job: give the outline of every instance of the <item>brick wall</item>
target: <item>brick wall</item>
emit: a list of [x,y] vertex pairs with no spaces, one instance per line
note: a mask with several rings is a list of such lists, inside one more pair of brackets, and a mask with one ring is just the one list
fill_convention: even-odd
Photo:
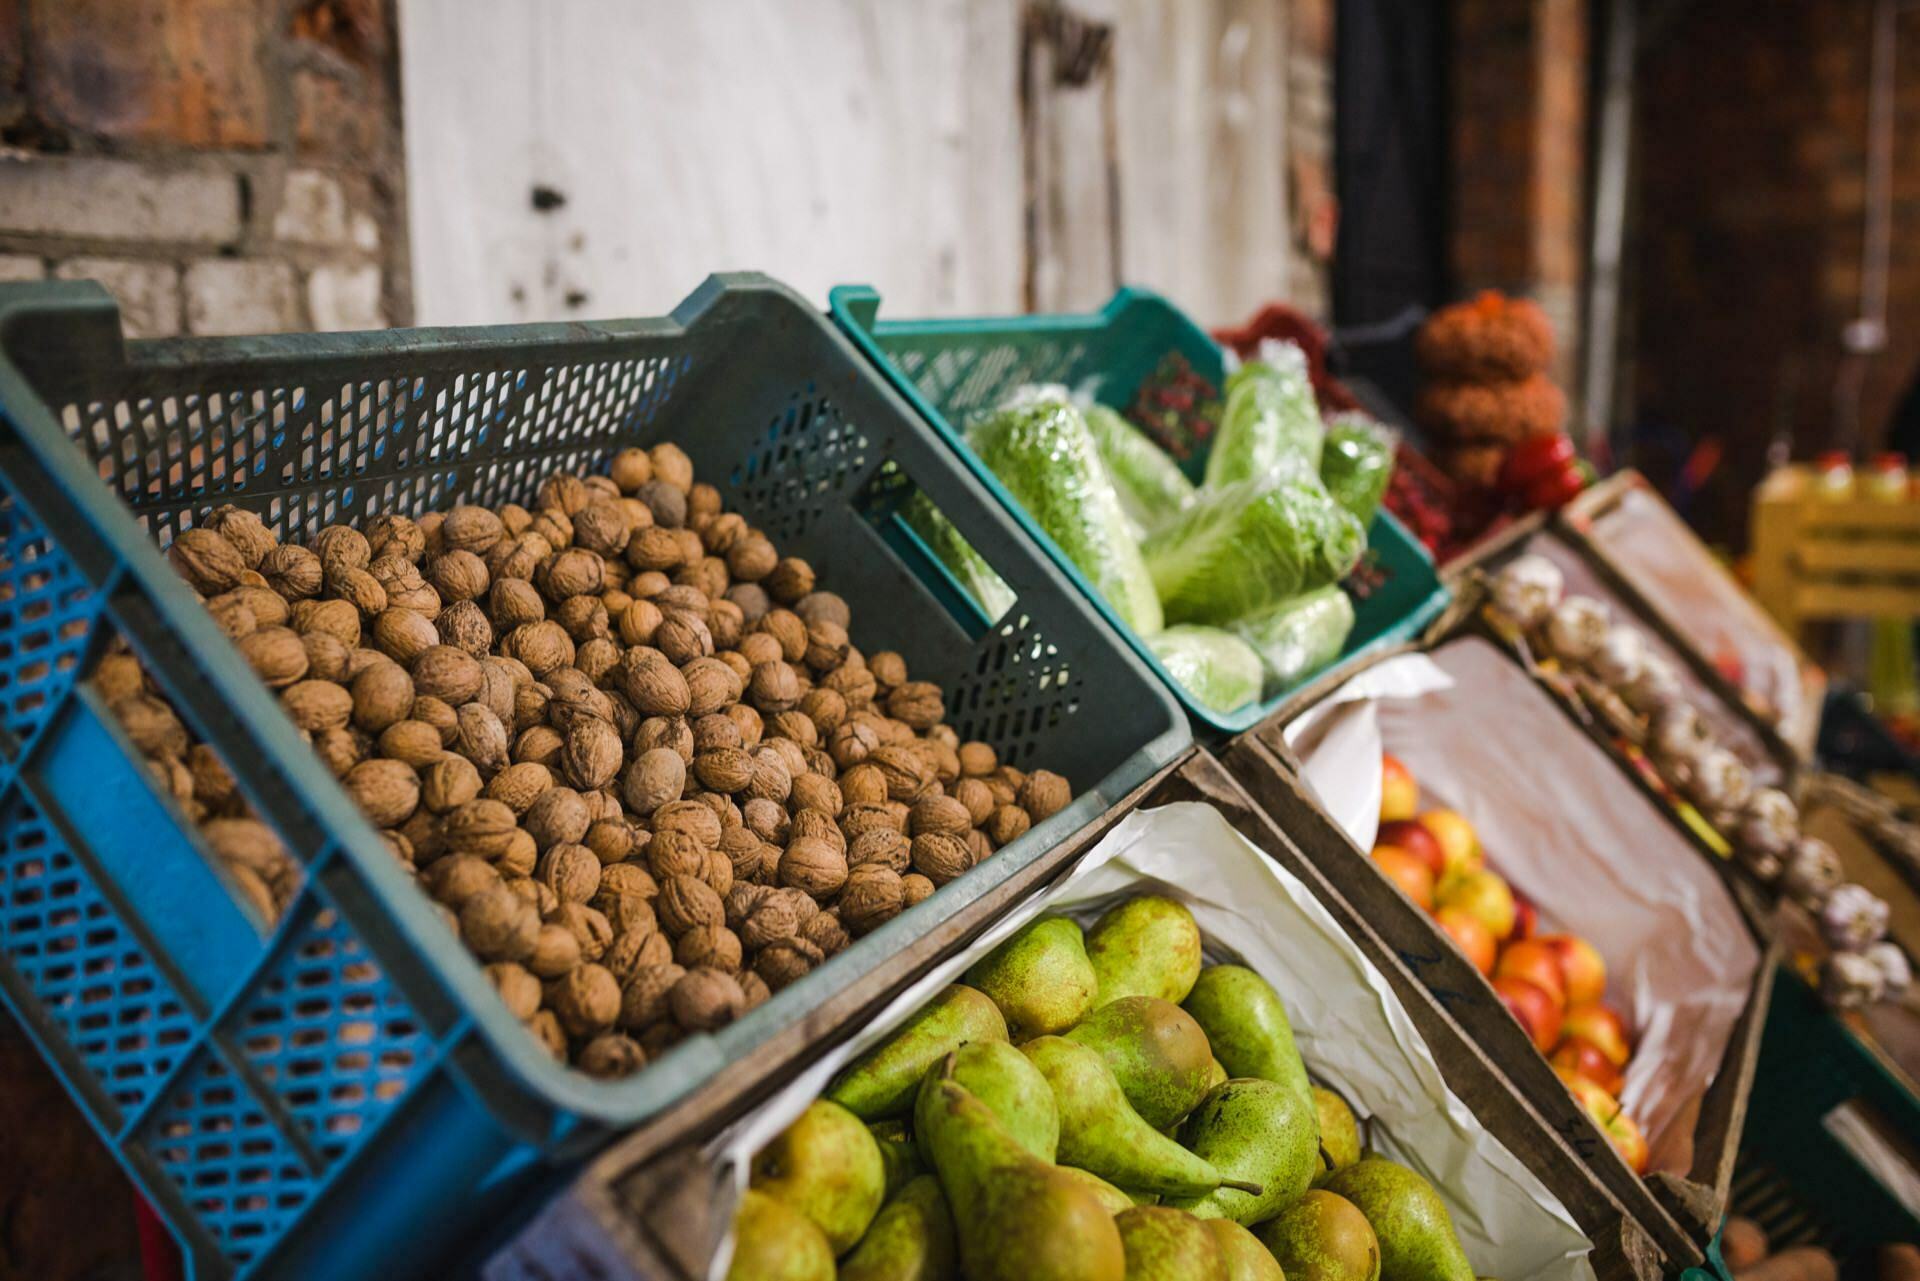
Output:
[[378,327],[410,318],[393,0],[0,0],[0,275],[0,279],[94,278],[117,295],[129,334],[136,337]]
[[[1641,64],[1632,303],[1633,402],[1641,419],[1679,430],[1688,440],[1717,437],[1728,450],[1704,520],[1712,534],[1743,542],[1747,495],[1764,470],[1768,438],[1780,427],[1790,431],[1795,455],[1806,458],[1837,440],[1834,388],[1843,361],[1839,334],[1860,306],[1872,0],[1776,0],[1760,6],[1725,0],[1698,0],[1658,34]],[[1920,11],[1899,17],[1888,351],[1866,361],[1860,407],[1861,448],[1873,449],[1903,385],[1920,367]]]
[[1452,111],[1454,123],[1450,253],[1455,280],[1462,294],[1489,288],[1535,297],[1552,317],[1560,342],[1553,376],[1572,394],[1576,387],[1586,229],[1587,80],[1589,63],[1588,0],[1457,0],[1453,7]]

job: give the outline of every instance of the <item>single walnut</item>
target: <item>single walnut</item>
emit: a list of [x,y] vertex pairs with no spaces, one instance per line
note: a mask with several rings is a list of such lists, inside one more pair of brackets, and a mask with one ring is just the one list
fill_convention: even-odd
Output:
[[905,746],[884,745],[874,749],[866,759],[880,769],[886,782],[889,799],[910,802],[924,793],[933,781],[931,769],[918,753]]
[[589,791],[607,786],[617,777],[624,755],[624,747],[616,730],[608,721],[585,717],[575,720],[565,736],[566,741],[563,753],[563,765],[569,780],[578,788]]
[[259,627],[284,626],[291,618],[291,607],[288,601],[269,588],[244,583],[217,599],[225,601],[235,601],[253,615]]
[[339,568],[326,573],[325,590],[330,597],[348,602],[363,615],[372,616],[388,607],[388,599],[385,590],[380,583],[368,570],[361,568]]
[[556,1061],[565,1062],[568,1050],[567,1036],[556,1014],[552,1010],[541,1008],[526,1024],[529,1032]]
[[656,716],[644,720],[634,736],[634,751],[642,753],[659,748],[671,750],[681,757],[685,764],[690,764],[695,752],[695,746],[690,727],[683,718]]
[[420,613],[402,607],[389,607],[374,618],[370,630],[373,644],[396,661],[410,668],[421,656],[440,643],[441,637],[432,620]]
[[587,803],[580,793],[569,787],[555,786],[540,794],[523,815],[523,825],[543,850],[561,843],[576,844],[582,841],[592,822],[592,816]]
[[761,664],[754,668],[747,689],[747,696],[756,708],[763,713],[776,713],[790,709],[798,703],[801,693],[798,679],[791,666],[786,661],[774,661]]
[[848,661],[821,677],[821,686],[842,695],[851,711],[869,707],[876,697],[878,686],[871,672],[864,666]]
[[795,811],[813,811],[830,817],[837,816],[845,806],[841,791],[832,778],[809,771],[793,777],[789,803]]
[[290,685],[306,676],[309,669],[309,659],[301,637],[290,629],[283,627],[267,627],[255,631],[239,639],[238,647],[243,657],[269,687],[278,689]]
[[554,845],[541,855],[534,871],[535,879],[548,886],[562,903],[588,903],[598,891],[601,874],[600,861],[583,845],[562,843]]
[[317,595],[324,584],[324,570],[318,557],[305,548],[290,544],[281,544],[267,553],[256,567],[266,580],[270,588],[289,601],[304,600]]
[[491,621],[498,632],[505,633],[524,625],[545,620],[545,604],[537,589],[529,582],[516,578],[504,578],[494,581],[488,596],[488,611]]
[[774,600],[784,605],[791,605],[814,590],[814,572],[806,561],[793,557],[781,558],[763,584]]
[[986,823],[996,806],[992,793],[985,783],[975,777],[967,777],[958,780],[953,787],[951,797],[966,810],[970,826],[978,827]]
[[800,889],[817,899],[829,898],[840,889],[848,875],[847,861],[840,851],[827,841],[816,837],[800,836],[791,840],[780,860],[777,873],[780,883],[784,886]]
[[655,524],[665,530],[678,531],[685,523],[687,512],[685,494],[682,490],[658,478],[658,469],[656,466],[656,479],[641,486],[634,496],[646,506]]
[[697,717],[718,713],[741,698],[744,684],[737,673],[722,658],[700,657],[689,662],[681,671],[688,688],[687,714]]
[[606,559],[618,556],[625,548],[633,532],[632,521],[625,506],[613,501],[592,502],[573,516],[575,545]]
[[739,932],[756,909],[764,903],[771,891],[769,886],[741,881],[736,883],[732,890],[724,896],[725,922],[729,927]]
[[691,614],[675,612],[665,616],[654,632],[651,644],[676,665],[683,665],[714,653],[713,639],[705,622]]
[[548,923],[541,926],[533,950],[523,962],[531,972],[543,979],[557,979],[570,972],[583,962],[577,937],[565,927],[556,923]]
[[707,967],[732,972],[740,968],[743,957],[741,939],[722,924],[710,924],[690,930],[680,936],[674,943],[674,961],[689,969]]
[[802,938],[797,936],[777,941],[757,953],[754,962],[754,971],[772,991],[777,992],[801,978],[824,959],[821,949]]
[[536,678],[544,679],[555,669],[571,664],[575,654],[575,643],[559,624],[549,619],[520,625],[507,634],[501,645],[501,652],[524,663]]
[[[819,739],[831,746],[831,736],[844,723],[848,710],[844,697],[836,691],[822,687],[817,687],[806,692],[798,705],[798,711],[812,722]],[[837,756],[834,764],[839,765]]]
[[703,849],[716,848],[721,836],[722,824],[716,810],[697,800],[685,800],[662,806],[653,816],[652,826],[656,835],[672,831],[684,832],[695,839]]
[[258,515],[246,509],[229,504],[213,509],[203,527],[217,534],[232,546],[247,569],[256,569],[267,554],[278,545],[277,537]]
[[663,882],[654,906],[661,926],[671,936],[676,938],[690,930],[704,925],[724,923],[725,916],[723,899],[704,881],[692,875],[676,875]]
[[364,761],[349,770],[342,781],[347,794],[377,828],[395,827],[411,815],[419,802],[420,788],[418,777],[412,768],[400,761],[378,759]]
[[916,836],[926,833],[945,833],[962,836],[974,826],[972,816],[966,805],[952,796],[928,795],[915,802],[910,811],[908,832]]
[[351,527],[337,524],[324,527],[311,542],[311,549],[319,558],[326,573],[333,573],[343,569],[365,569],[372,559],[371,547],[365,536]]
[[546,725],[533,725],[522,731],[510,749],[510,755],[513,760],[535,762],[547,765],[551,769],[560,769],[564,740],[558,732]]
[[414,684],[407,672],[396,663],[388,662],[367,667],[353,680],[351,691],[353,724],[371,734],[378,734],[390,725],[407,717],[411,711],[416,695]]
[[350,602],[339,600],[302,600],[294,604],[289,620],[295,631],[303,635],[318,632],[333,636],[350,649],[360,644],[362,630],[360,613]]
[[435,861],[423,875],[422,883],[431,897],[457,912],[475,895],[501,885],[502,879],[497,870],[484,860],[473,855],[453,854]]
[[647,1062],[646,1052],[638,1042],[629,1037],[616,1033],[606,1033],[594,1037],[581,1049],[574,1065],[584,1073],[595,1078],[611,1080],[623,1078],[640,1070]]
[[553,612],[553,618],[575,641],[578,646],[593,640],[606,639],[611,635],[611,623],[608,608],[599,597],[590,595],[574,595],[563,600]]
[[469,653],[446,644],[439,644],[423,652],[414,661],[410,670],[418,694],[437,698],[456,707],[472,700],[480,692],[484,677],[480,662]]
[[632,855],[634,844],[633,830],[624,819],[596,819],[590,826],[583,842],[591,850],[604,866],[620,863]]
[[902,880],[904,907],[912,907],[923,901],[934,893],[936,886],[928,877],[916,872],[903,875]]
[[807,623],[808,642],[804,657],[807,666],[817,672],[825,673],[837,668],[846,660],[850,647],[847,630],[837,622],[822,620]]
[[533,1017],[542,999],[542,988],[539,980],[521,965],[509,961],[487,965],[486,975],[503,1003],[515,1018],[524,1021]]
[[985,830],[989,838],[996,847],[1003,846],[1017,839],[1029,830],[1032,820],[1026,810],[1009,802],[998,807],[986,823]]
[[[601,956],[599,961],[624,985],[642,966],[663,963],[672,959],[672,946],[670,941],[658,931],[651,917],[651,908],[647,907],[645,920],[625,929],[610,917],[606,918],[614,932],[612,941]],[[645,901],[629,895],[620,897],[619,903],[645,905]]]
[[973,863],[971,853],[964,839],[948,833],[929,833],[914,837],[911,843],[910,861],[913,869],[928,877],[936,885],[943,885],[955,879],[970,869]]
[[609,475],[621,493],[631,495],[642,485],[653,479],[653,467],[646,451],[637,447],[628,447],[616,452],[609,465]]
[[299,635],[307,657],[308,667],[306,675],[310,678],[340,683],[349,680],[354,651],[333,634],[322,632],[307,632]]
[[553,774],[546,766],[531,761],[508,765],[490,780],[483,791],[487,797],[504,803],[517,815],[523,816],[539,797],[553,786]]
[[759,632],[774,639],[781,647],[781,660],[790,663],[798,663],[803,660],[808,644],[807,624],[789,610],[775,608],[763,617],[757,626]]
[[483,784],[477,769],[467,758],[456,755],[444,755],[427,767],[422,780],[422,803],[430,812],[444,814],[462,807],[479,796]]
[[353,710],[353,698],[346,688],[331,682],[309,679],[291,684],[281,692],[280,701],[298,728],[311,732],[346,726]]
[[[536,866],[539,852],[530,835],[522,829],[514,832],[506,849],[493,860],[496,869],[501,871],[503,876],[515,878],[530,878]],[[543,905],[542,916],[547,913]]]
[[409,719],[394,722],[379,734],[377,746],[380,755],[406,764],[416,769],[423,769],[439,760],[444,753],[438,731],[424,722]]
[[693,1032],[714,1030],[732,1021],[744,1005],[744,994],[734,976],[719,969],[704,968],[687,971],[671,989],[668,1002],[674,1021],[683,1029]]
[[503,884],[491,887],[469,898],[460,909],[460,931],[463,942],[483,960],[519,961],[531,954],[541,927],[540,917],[534,906]]
[[589,905],[577,902],[561,901],[545,918],[551,923],[560,924],[574,934],[580,946],[583,962],[600,962],[614,940],[613,926],[605,915]]
[[669,748],[657,747],[640,753],[628,768],[622,782],[622,797],[629,809],[640,815],[650,815],[661,806],[680,798],[685,786],[686,764],[679,753]]
[[395,514],[380,514],[368,520],[364,533],[368,541],[371,556],[376,560],[393,557],[412,563],[418,561],[424,553],[426,542],[425,533],[415,521],[405,515]]
[[594,1036],[612,1027],[619,1016],[622,1002],[620,986],[605,968],[596,964],[587,963],[574,968],[556,982],[548,995],[548,1007],[552,1009],[569,1035],[577,1038]]
[[743,945],[757,953],[783,939],[797,936],[805,918],[794,903],[787,898],[763,894],[741,924],[740,935]]
[[492,710],[483,703],[469,702],[457,708],[457,732],[453,749],[472,761],[483,774],[490,775],[509,764],[509,745],[505,727]]
[[802,937],[816,946],[827,956],[832,956],[845,949],[850,943],[850,936],[839,918],[839,908],[822,911],[808,920],[802,927]]
[[702,785],[714,791],[731,794],[745,791],[754,777],[755,767],[753,759],[746,751],[736,748],[714,750],[696,756],[693,765],[694,773]]
[[945,714],[944,697],[939,687],[929,682],[912,681],[892,689],[887,696],[886,703],[888,714],[915,729],[924,731],[938,723]]
[[911,861],[911,844],[906,836],[890,828],[881,827],[859,833],[850,840],[847,858],[851,870],[867,865],[882,865],[896,873],[906,873]]
[[1041,769],[1028,774],[1017,790],[1016,803],[1027,812],[1034,822],[1041,822],[1065,808],[1071,802],[1071,790],[1066,778],[1047,770]]
[[900,874],[891,867],[878,863],[869,863],[851,869],[838,901],[841,919],[847,929],[855,935],[866,934],[903,910],[905,899]]
[[439,527],[440,540],[448,551],[464,551],[480,555],[485,553],[507,534],[499,516],[487,508],[471,505],[458,505],[448,512]]
[[181,532],[168,549],[168,557],[176,572],[204,596],[216,596],[240,585],[249,566],[236,546],[209,528],[193,528]]
[[515,816],[507,806],[495,800],[477,799],[462,804],[447,814],[442,825],[442,833],[451,849],[488,858],[496,857],[508,849],[517,826]]
[[494,636],[492,625],[479,605],[469,599],[455,603],[439,613],[433,623],[442,642],[480,659],[485,659],[491,651]]
[[641,1031],[669,1017],[670,1013],[669,995],[687,972],[678,964],[659,963],[636,968],[623,985],[619,1025],[631,1031]]

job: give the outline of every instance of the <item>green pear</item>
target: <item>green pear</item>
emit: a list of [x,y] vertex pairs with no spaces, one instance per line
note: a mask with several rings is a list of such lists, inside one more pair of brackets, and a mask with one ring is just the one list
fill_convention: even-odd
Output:
[[1366,1157],[1327,1178],[1324,1189],[1350,1200],[1368,1220],[1379,1243],[1381,1258],[1380,1281],[1473,1281],[1474,1272],[1460,1244],[1443,1201],[1425,1178],[1408,1168],[1380,1157]]
[[923,1160],[905,1123],[897,1119],[870,1123],[868,1129],[873,1135],[881,1153],[885,1172],[885,1199],[891,1200],[910,1179],[926,1172]]
[[998,1006],[1015,1041],[1062,1032],[1076,1024],[1094,1004],[1098,980],[1087,957],[1080,925],[1065,917],[1047,917],[1031,923],[976,962],[966,975],[968,982],[987,994]]
[[1312,1087],[1320,1133],[1320,1163],[1317,1181],[1360,1160],[1361,1140],[1358,1123],[1351,1109],[1343,1098],[1332,1090],[1317,1085]]
[[1229,1219],[1211,1219],[1203,1221],[1220,1248],[1224,1264],[1226,1281],[1287,1281],[1280,1265],[1269,1251],[1249,1229]]
[[[1214,1166],[1224,1176],[1221,1188],[1167,1203],[1203,1218],[1229,1218],[1249,1226],[1271,1216],[1309,1188],[1319,1162],[1318,1127],[1310,1098],[1272,1081],[1236,1077],[1212,1090],[1182,1126],[1181,1140],[1188,1149]],[[1260,1191],[1242,1191],[1244,1184],[1253,1184]]]
[[1381,1248],[1367,1219],[1351,1202],[1329,1191],[1312,1190],[1255,1230],[1258,1237],[1282,1268],[1288,1281],[1379,1281],[1381,1270]]
[[1032,1040],[1021,1047],[1050,1085],[1059,1109],[1060,1131],[1057,1159],[1061,1164],[1079,1167],[1128,1189],[1164,1195],[1195,1196],[1219,1188],[1221,1175],[1207,1162],[1149,1126],[1132,1107],[1098,1052],[1062,1037],[1050,1036]]
[[897,1195],[886,1203],[851,1254],[840,1265],[837,1281],[948,1281],[957,1275],[957,1250],[953,1220],[936,1178],[923,1174],[910,1181]]
[[734,1250],[725,1281],[835,1281],[834,1255],[823,1233],[813,1222],[769,1195],[750,1189],[744,1193],[734,1219]]
[[835,1257],[846,1252],[862,1235],[881,1206],[885,1189],[885,1163],[877,1142],[864,1124],[844,1107],[825,1100],[816,1100],[797,1120],[756,1155],[751,1165],[751,1186],[805,1216],[823,1231]]
[[1125,1251],[1127,1281],[1226,1281],[1225,1267],[1218,1244],[1199,1219],[1179,1211],[1156,1207],[1134,1207],[1114,1217]]
[[[950,1056],[951,1077],[987,1106],[1015,1139],[1044,1161],[1054,1162],[1059,1135],[1059,1114],[1053,1093],[1046,1079],[1021,1051],[1004,1042],[980,1042],[961,1047]],[[929,1086],[941,1076],[941,1068],[929,1072],[916,1105],[916,1115],[930,1097]],[[915,1119],[921,1134],[922,1155],[925,1156],[924,1124]]]
[[1059,1171],[1087,1187],[1112,1214],[1116,1215],[1139,1204],[1132,1195],[1090,1172],[1072,1166],[1056,1166]]
[[942,1072],[925,1107],[918,1110],[936,1174],[955,1223],[962,1273],[971,1281],[1125,1281],[1125,1252],[1112,1216],[1089,1188],[1034,1155],[1009,1134],[994,1113],[949,1075]]
[[1086,934],[1086,950],[1098,981],[1098,1003],[1103,1004],[1133,995],[1156,997],[1177,1004],[1185,999],[1200,971],[1203,950],[1200,931],[1188,907],[1174,900],[1145,895],[1122,903],[1106,912]]
[[1129,996],[1097,1008],[1064,1035],[1099,1052],[1137,1112],[1155,1129],[1163,1129],[1187,1115],[1204,1097],[1213,1060],[1206,1036],[1198,1023],[1180,1007],[1156,996]]
[[1232,1077],[1252,1077],[1273,1081],[1293,1089],[1310,1105],[1310,1086],[1283,1003],[1274,988],[1252,970],[1240,966],[1222,965],[1203,970],[1182,1006],[1202,1026],[1214,1054]]
[[965,1043],[1008,1040],[1006,1023],[993,1001],[977,989],[952,984],[930,1000],[886,1041],[863,1054],[841,1071],[825,1095],[867,1121],[910,1115],[922,1079],[947,1053]]

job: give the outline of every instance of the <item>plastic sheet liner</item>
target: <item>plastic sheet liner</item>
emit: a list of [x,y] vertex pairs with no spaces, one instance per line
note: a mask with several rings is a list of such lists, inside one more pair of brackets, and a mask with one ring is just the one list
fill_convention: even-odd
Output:
[[1735,683],[1776,711],[1781,732],[1789,742],[1811,744],[1821,711],[1819,695],[1808,699],[1800,658],[1773,618],[1715,561],[1671,507],[1652,493],[1638,488],[1625,491],[1617,505],[1593,521],[1592,537],[1616,561],[1654,605],[1716,665],[1736,667],[1740,674]]
[[1222,625],[1250,616],[1303,593],[1341,581],[1366,548],[1366,532],[1357,519],[1334,501],[1317,478],[1248,481],[1220,490],[1209,490],[1178,520],[1146,543],[1145,557],[1169,621]]
[[1122,619],[1140,635],[1153,635],[1163,624],[1161,605],[1116,492],[1081,413],[1069,404],[1051,399],[998,411],[974,425],[968,432],[968,443],[1030,517],[1047,534]]
[[1228,376],[1220,426],[1208,454],[1205,473],[1206,488],[1221,489],[1268,476],[1278,469],[1311,475],[1319,472],[1325,430],[1312,389],[1305,355],[1296,344],[1270,341],[1261,345],[1259,358],[1241,365]]
[[[967,966],[1044,910],[1091,922],[1114,903],[1143,892],[1178,898],[1192,909],[1207,941],[1208,961],[1246,963],[1272,982],[1285,1002],[1310,1075],[1350,1100],[1378,1151],[1423,1173],[1440,1191],[1478,1275],[1592,1281],[1588,1243],[1564,1207],[1449,1091],[1429,1050],[1388,984],[1302,883],[1255,849],[1207,805],[1183,803],[1133,814],[1116,826],[1057,886],[1022,903],[961,953],[943,962],[891,1004],[855,1037],[826,1054],[756,1112],[714,1141],[712,1154],[744,1187],[750,1156],[794,1120],[847,1061],[879,1042]],[[710,1281],[724,1278],[730,1248],[714,1260]]]
[[1215,628],[1192,625],[1175,625],[1150,638],[1149,647],[1180,685],[1206,706],[1218,712],[1228,712],[1260,696],[1265,674],[1260,655],[1240,636]]
[[1238,622],[1233,629],[1254,648],[1266,669],[1266,689],[1277,694],[1339,656],[1354,626],[1356,617],[1352,601],[1340,586],[1331,584]]
[[1649,1138],[1651,1169],[1683,1173],[1691,1166],[1693,1121],[1751,991],[1761,953],[1727,888],[1681,833],[1511,659],[1482,638],[1465,636],[1442,645],[1431,657],[1415,653],[1386,661],[1360,674],[1287,729],[1288,740],[1303,762],[1305,776],[1332,815],[1362,849],[1371,847],[1378,827],[1380,751],[1400,757],[1420,785],[1422,807],[1460,811],[1479,832],[1490,865],[1537,905],[1544,930],[1577,932],[1598,948],[1609,968],[1605,1000],[1624,1016],[1636,1040],[1620,1101]]

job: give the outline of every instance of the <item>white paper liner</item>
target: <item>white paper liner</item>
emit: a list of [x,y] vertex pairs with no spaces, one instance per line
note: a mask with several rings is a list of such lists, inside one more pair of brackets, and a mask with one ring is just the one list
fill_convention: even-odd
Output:
[[1591,534],[1634,580],[1641,592],[1711,659],[1738,658],[1743,674],[1742,685],[1777,710],[1780,729],[1789,742],[1808,742],[1821,710],[1817,700],[1808,700],[1800,661],[1776,622],[1726,571],[1671,508],[1651,492],[1637,488],[1626,491],[1617,505],[1595,520]]
[[[1692,1125],[1750,993],[1761,954],[1728,890],[1686,839],[1512,659],[1481,638],[1463,636],[1427,654],[1389,659],[1355,678],[1287,732],[1311,787],[1357,845],[1370,849],[1378,824],[1379,756],[1383,748],[1406,764],[1420,786],[1421,809],[1456,809],[1476,828],[1491,866],[1537,905],[1543,931],[1566,930],[1589,939],[1609,967],[1605,1000],[1621,1012],[1636,1039],[1620,1101],[1649,1139],[1650,1169],[1686,1173],[1692,1162]],[[1373,778],[1370,793],[1356,779]]]
[[[847,1061],[876,1044],[981,955],[1045,910],[1089,922],[1114,903],[1139,892],[1166,895],[1189,905],[1208,942],[1208,959],[1244,962],[1273,982],[1287,1006],[1299,1047],[1313,1077],[1350,1100],[1379,1152],[1418,1170],[1440,1190],[1477,1274],[1591,1281],[1590,1245],[1564,1207],[1448,1090],[1428,1048],[1384,979],[1301,882],[1260,853],[1207,805],[1184,802],[1128,816],[1053,889],[1020,905],[962,953],[944,962],[890,1005],[865,1029],[824,1056],[760,1109],[714,1141],[709,1153],[744,1188],[750,1156],[794,1120]],[[709,1270],[712,1281],[723,1278],[731,1251],[730,1239]]]

